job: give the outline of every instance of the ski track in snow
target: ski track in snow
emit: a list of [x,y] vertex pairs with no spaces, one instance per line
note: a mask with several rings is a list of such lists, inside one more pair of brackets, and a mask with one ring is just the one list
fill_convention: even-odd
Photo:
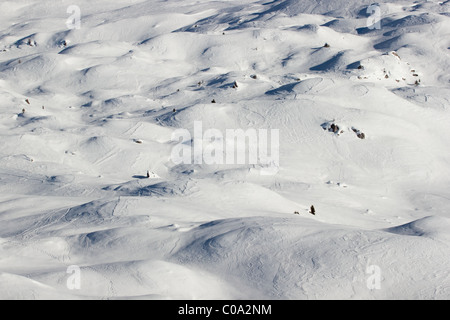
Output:
[[[177,0],[164,2],[153,0],[77,1],[81,12],[81,29],[67,29],[67,3],[31,0],[3,1],[0,5],[0,134],[0,299],[450,299],[450,203],[449,190],[450,154],[448,133],[450,93],[450,3],[435,1],[380,1],[381,29],[367,27],[367,10],[373,1],[254,0],[218,2]],[[203,132],[213,128],[225,134],[226,129],[278,129],[280,133],[280,169],[276,175],[261,175],[259,164],[173,164],[171,135],[178,129],[193,130],[195,121],[202,121]],[[74,265],[80,267],[80,289],[69,290],[67,268]],[[370,288],[372,266],[379,267],[379,288]],[[332,123],[340,128],[337,133],[327,130]],[[316,215],[309,214],[310,205],[316,206]]]

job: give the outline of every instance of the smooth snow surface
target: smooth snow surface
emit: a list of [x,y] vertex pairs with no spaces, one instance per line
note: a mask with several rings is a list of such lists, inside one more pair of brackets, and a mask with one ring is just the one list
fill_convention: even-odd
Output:
[[[80,28],[68,28],[76,19],[72,1],[9,0],[0,2],[0,299],[450,299],[450,1],[378,1],[378,11],[369,11],[373,1],[339,0],[267,0],[193,1],[122,0],[78,1]],[[276,174],[262,174],[265,166],[257,164],[174,163],[172,135],[180,129],[192,131],[199,121],[205,130],[279,130],[279,167]],[[379,29],[368,25],[372,12],[379,13]],[[308,213],[312,204],[317,214]]]

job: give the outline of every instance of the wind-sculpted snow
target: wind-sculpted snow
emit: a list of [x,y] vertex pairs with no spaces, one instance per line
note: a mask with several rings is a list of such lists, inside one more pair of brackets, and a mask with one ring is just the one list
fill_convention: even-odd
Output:
[[[287,218],[263,218],[256,217],[223,220],[201,225],[189,232],[196,235],[188,245],[177,252],[175,256],[183,264],[209,266],[208,270],[227,275],[227,280],[238,285],[245,285],[267,295],[259,298],[280,299],[301,299],[308,298],[331,299],[372,298],[391,298],[407,295],[411,298],[420,298],[415,293],[406,294],[407,286],[416,287],[413,283],[397,283],[387,280],[385,284],[389,289],[377,292],[367,291],[367,268],[376,261],[386,273],[382,276],[391,279],[408,274],[413,279],[419,280],[424,269],[428,270],[434,263],[433,272],[427,276],[428,282],[420,282],[421,292],[432,292],[436,288],[442,289],[439,294],[445,297],[448,293],[448,286],[438,283],[445,279],[445,260],[448,264],[448,256],[443,253],[448,244],[448,221],[442,218],[447,225],[436,229],[438,221],[427,223],[413,223],[414,229],[421,228],[433,240],[405,237],[409,233],[398,232],[401,236],[392,236],[380,230],[365,231],[349,228],[322,225],[311,220]],[[428,252],[428,246],[447,257],[440,261]],[[447,245],[439,241],[441,236],[447,237]],[[383,264],[390,264],[388,269]]]
[[450,139],[448,134],[450,93],[450,1],[317,1],[313,0],[177,1],[133,0],[60,2],[26,0],[0,2],[0,299],[450,299],[448,268],[450,261],[449,213]]

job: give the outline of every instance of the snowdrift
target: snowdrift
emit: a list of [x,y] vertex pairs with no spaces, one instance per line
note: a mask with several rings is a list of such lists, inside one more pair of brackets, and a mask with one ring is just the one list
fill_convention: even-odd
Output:
[[[450,3],[437,1],[314,1],[182,1],[79,1],[80,28],[69,28],[68,19],[74,17],[63,2],[52,4],[32,0],[0,3],[0,212],[0,299],[450,299],[449,264],[450,199],[447,194],[450,183],[449,93]],[[202,135],[211,129],[226,136],[226,130],[242,130],[248,133],[279,130],[279,166],[268,176],[266,163],[205,163],[174,163],[171,152],[178,143],[172,136],[180,129],[193,134],[184,144],[213,143]],[[378,11],[380,15],[379,27],[368,24]],[[194,137],[195,122],[201,122],[201,137]]]

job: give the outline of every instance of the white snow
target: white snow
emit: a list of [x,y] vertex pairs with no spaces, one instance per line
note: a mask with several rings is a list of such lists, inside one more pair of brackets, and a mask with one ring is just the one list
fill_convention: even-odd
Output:
[[[254,0],[227,1],[153,0],[76,1],[80,12],[80,28],[70,28],[70,19],[77,18],[71,1],[2,0],[0,7],[0,299],[450,299],[450,134],[450,1],[379,1],[380,29],[368,27],[370,1]],[[225,135],[226,129],[279,130],[279,166],[273,175],[262,174],[266,164],[218,164],[196,163],[173,164],[171,153],[176,144],[171,135],[179,129],[194,130],[194,122],[201,120],[203,131],[214,128]],[[72,288],[69,282],[79,275],[79,287]],[[333,123],[340,127],[338,134],[327,130]],[[78,266],[79,274],[68,273],[70,266]],[[312,204],[317,214],[308,213]]]

